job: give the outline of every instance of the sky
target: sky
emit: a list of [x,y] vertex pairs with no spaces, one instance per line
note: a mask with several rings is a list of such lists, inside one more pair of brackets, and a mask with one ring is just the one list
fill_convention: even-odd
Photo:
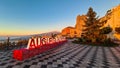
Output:
[[120,0],[0,0],[0,36],[6,36],[23,35],[39,34],[41,33],[55,31],[60,31],[64,28],[68,26],[74,26],[76,22],[76,18],[78,14],[79,15],[86,14],[88,10],[89,7],[92,7],[94,11],[96,11],[98,16],[103,17],[107,10],[109,10],[111,8],[120,4]]

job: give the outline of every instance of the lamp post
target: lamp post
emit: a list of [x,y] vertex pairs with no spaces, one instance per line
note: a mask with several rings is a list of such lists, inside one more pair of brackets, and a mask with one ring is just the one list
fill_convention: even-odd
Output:
[[7,45],[7,51],[9,48],[9,42],[10,38],[8,36],[7,39],[7,43],[6,47]]

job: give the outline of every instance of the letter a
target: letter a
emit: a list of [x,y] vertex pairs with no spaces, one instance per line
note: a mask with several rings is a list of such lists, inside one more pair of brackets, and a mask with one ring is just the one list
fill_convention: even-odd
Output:
[[29,42],[27,48],[28,49],[37,47],[35,45],[35,43],[34,39],[29,39]]

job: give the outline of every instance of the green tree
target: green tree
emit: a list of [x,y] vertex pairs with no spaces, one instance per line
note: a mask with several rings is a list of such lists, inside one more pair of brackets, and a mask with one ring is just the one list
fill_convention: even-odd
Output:
[[[88,42],[99,42],[103,41],[107,38],[105,34],[107,34],[113,30],[109,27],[106,27],[102,29],[100,28],[108,21],[106,20],[101,21],[101,19],[99,19],[96,15],[98,14],[94,11],[92,11],[94,10],[90,7],[86,15],[87,17],[84,27],[86,28],[83,30],[83,36],[86,40]],[[101,32],[102,32],[102,33],[101,34]]]
[[116,27],[115,30],[116,32],[120,34],[120,27]]
[[110,34],[108,33],[112,32],[112,28],[110,27],[105,27],[101,29],[101,34]]
[[96,14],[95,10],[94,12],[92,7],[91,6],[88,10],[87,15],[86,13],[87,18],[86,25],[89,26],[93,25],[97,19]]
[[52,34],[54,33],[51,34],[52,38],[54,38],[58,35],[56,34]]
[[87,15],[86,13],[87,18],[84,26],[86,28],[83,30],[83,34],[84,38],[86,38],[87,41],[91,42],[95,42],[96,40],[97,35],[98,37],[99,31],[99,27],[98,23],[99,21],[98,17],[95,16],[97,15],[95,11],[92,11],[94,10],[90,7],[88,10]]

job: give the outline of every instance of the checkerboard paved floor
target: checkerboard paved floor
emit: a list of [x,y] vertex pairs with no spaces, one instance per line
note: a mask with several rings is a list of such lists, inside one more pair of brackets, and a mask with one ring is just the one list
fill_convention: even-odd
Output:
[[120,68],[120,46],[118,47],[95,47],[94,45],[94,47],[86,45],[84,45],[74,44],[70,42],[68,42],[62,45],[52,49],[48,51],[41,54],[37,55],[33,57],[23,61],[19,61],[12,58],[12,52],[15,48],[12,50],[7,51],[3,52],[5,51],[0,52],[0,68]]

